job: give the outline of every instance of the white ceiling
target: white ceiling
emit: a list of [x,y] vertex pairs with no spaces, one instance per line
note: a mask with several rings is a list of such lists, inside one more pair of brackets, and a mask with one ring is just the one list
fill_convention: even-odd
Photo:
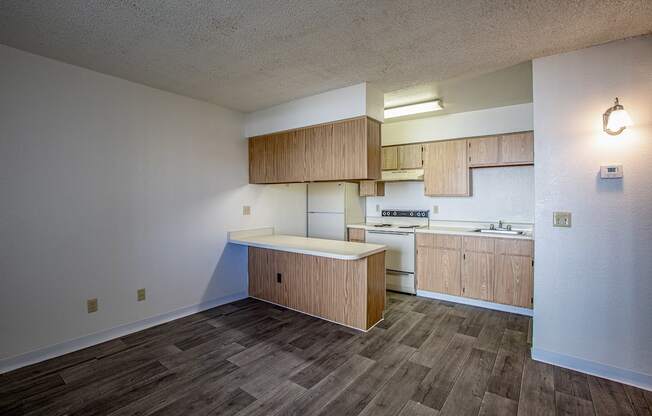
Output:
[[469,1],[393,0],[225,0],[221,1],[159,0],[106,1],[90,0],[31,1],[27,0],[1,0],[0,5],[0,43],[151,86],[201,99],[242,111],[251,111],[317,93],[365,81],[373,83],[386,92],[435,81],[490,72],[540,57],[652,31],[652,0],[535,0]]

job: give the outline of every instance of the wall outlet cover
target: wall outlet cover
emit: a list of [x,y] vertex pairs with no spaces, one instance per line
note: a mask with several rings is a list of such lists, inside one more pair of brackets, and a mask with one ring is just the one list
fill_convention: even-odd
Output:
[[88,313],[92,313],[97,312],[98,308],[98,300],[97,298],[87,299],[87,311]]
[[571,213],[569,212],[553,212],[553,226],[556,227],[571,227],[572,220]]
[[247,205],[244,205],[243,208],[243,215],[250,215],[251,213],[251,207]]
[[137,290],[137,300],[140,301],[144,301],[146,298],[146,292],[145,288],[142,288]]
[[432,214],[438,214],[439,211],[438,206],[439,205],[433,205],[432,208]]

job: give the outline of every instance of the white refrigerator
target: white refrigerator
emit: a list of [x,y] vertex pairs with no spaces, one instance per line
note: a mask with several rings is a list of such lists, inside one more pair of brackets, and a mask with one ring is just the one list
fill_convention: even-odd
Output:
[[337,182],[318,182],[308,184],[308,201],[307,205],[308,231],[308,237],[338,240],[346,240],[347,224],[363,223],[365,219],[365,203],[364,198],[359,196],[359,187],[357,183]]

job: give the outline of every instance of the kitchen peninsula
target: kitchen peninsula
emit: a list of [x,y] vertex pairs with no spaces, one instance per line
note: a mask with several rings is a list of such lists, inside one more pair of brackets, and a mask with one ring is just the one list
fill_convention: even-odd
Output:
[[382,320],[385,303],[385,245],[360,243],[274,234],[273,227],[229,232],[228,239],[229,243],[248,246],[249,295],[253,297],[347,326],[366,331]]

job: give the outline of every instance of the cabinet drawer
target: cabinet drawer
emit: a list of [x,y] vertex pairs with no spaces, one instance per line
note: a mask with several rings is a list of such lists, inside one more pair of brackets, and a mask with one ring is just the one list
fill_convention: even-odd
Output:
[[483,253],[494,253],[494,239],[485,237],[463,237],[463,243],[464,251],[476,252]]
[[495,244],[495,248],[496,254],[520,255],[525,256],[533,256],[533,241],[529,240],[505,239],[496,239]]
[[430,247],[434,248],[435,244],[435,235],[430,233],[417,233],[416,236],[416,244],[417,246],[426,247]]
[[454,250],[460,250],[462,245],[462,237],[453,235],[435,234],[435,248]]

